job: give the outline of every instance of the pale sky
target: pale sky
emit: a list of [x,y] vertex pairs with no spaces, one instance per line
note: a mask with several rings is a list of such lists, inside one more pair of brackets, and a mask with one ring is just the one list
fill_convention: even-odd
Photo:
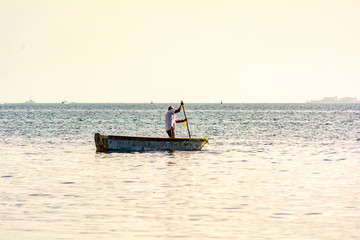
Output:
[[134,0],[91,1],[73,0],[0,0],[0,102],[25,102],[31,98],[37,102],[60,102],[64,100],[71,102],[164,102],[218,102],[238,103],[255,102],[299,102],[333,96],[360,98],[360,0],[203,0],[150,0],[146,1]]

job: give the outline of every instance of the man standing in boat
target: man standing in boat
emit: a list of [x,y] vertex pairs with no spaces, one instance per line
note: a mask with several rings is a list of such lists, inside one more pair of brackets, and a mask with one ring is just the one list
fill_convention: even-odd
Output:
[[187,121],[187,118],[183,119],[185,120],[176,120],[175,115],[175,114],[180,112],[182,109],[184,104],[182,100],[180,106],[176,111],[173,106],[171,106],[169,107],[165,117],[165,129],[170,138],[175,138],[175,135],[176,123],[184,122]]

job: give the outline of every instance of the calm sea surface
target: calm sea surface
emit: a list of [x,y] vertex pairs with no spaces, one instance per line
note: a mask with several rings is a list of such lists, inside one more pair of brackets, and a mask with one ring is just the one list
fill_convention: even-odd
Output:
[[[192,137],[208,137],[211,141],[199,152],[96,153],[93,137],[96,132],[104,134],[165,137],[164,119],[168,104],[3,104],[0,108],[0,239],[8,240],[19,239],[43,240],[52,239],[325,239],[360,239],[360,104],[185,104],[188,119]],[[178,124],[177,137],[181,134],[182,124]],[[183,112],[177,114],[178,120],[183,118]],[[187,136],[186,127],[182,133],[182,138]]]

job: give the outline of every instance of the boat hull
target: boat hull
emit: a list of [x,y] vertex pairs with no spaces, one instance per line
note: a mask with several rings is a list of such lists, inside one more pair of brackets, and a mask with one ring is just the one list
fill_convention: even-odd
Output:
[[168,150],[173,151],[194,151],[201,150],[204,145],[208,142],[208,138],[163,138],[141,137],[120,136],[110,135],[103,135],[96,133],[94,138],[95,140],[96,150],[99,152],[119,151],[128,152],[159,151],[164,151]]

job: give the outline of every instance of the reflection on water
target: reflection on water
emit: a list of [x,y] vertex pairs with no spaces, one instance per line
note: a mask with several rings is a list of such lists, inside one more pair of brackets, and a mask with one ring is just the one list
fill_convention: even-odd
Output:
[[[242,109],[237,119],[231,112],[227,115],[221,110],[204,109],[215,119],[220,113],[224,126],[212,125],[206,129],[194,130],[194,135],[214,131],[209,143],[201,152],[100,153],[96,153],[91,134],[84,129],[100,119],[87,120],[87,114],[81,114],[85,126],[78,127],[80,132],[75,139],[59,130],[51,129],[53,136],[48,136],[46,125],[37,138],[30,135],[38,130],[15,129],[7,128],[2,133],[0,161],[0,239],[211,239],[360,239],[358,231],[360,222],[360,157],[360,142],[356,140],[359,132],[359,119],[345,120],[358,113],[350,112],[330,122],[334,110],[315,112],[311,109],[302,118],[296,109],[284,111],[281,106],[267,114],[265,109]],[[311,112],[321,122],[330,124],[313,123],[309,116]],[[311,138],[311,131],[320,125],[324,129],[314,131],[315,136]],[[3,140],[13,131],[15,138]],[[293,123],[281,127],[290,119]],[[248,137],[244,132],[250,127]],[[282,113],[289,119],[281,118]],[[187,111],[191,117],[190,106]],[[77,132],[71,127],[70,132]],[[226,133],[220,135],[224,128]],[[277,127],[269,126],[278,123]]]
[[358,155],[343,152],[341,148],[302,148],[288,149],[283,145],[265,145],[257,143],[257,147],[240,146],[237,151],[221,152],[215,144],[209,146],[206,151],[194,152],[110,153],[95,153],[93,148],[78,150],[69,148],[67,153],[57,151],[49,153],[24,155],[5,149],[5,155],[16,162],[7,162],[7,168],[1,171],[1,235],[11,239],[47,239],[55,236],[60,239],[131,239],[180,238],[203,239],[213,238],[222,239],[358,239],[360,193],[358,173],[360,169]]

